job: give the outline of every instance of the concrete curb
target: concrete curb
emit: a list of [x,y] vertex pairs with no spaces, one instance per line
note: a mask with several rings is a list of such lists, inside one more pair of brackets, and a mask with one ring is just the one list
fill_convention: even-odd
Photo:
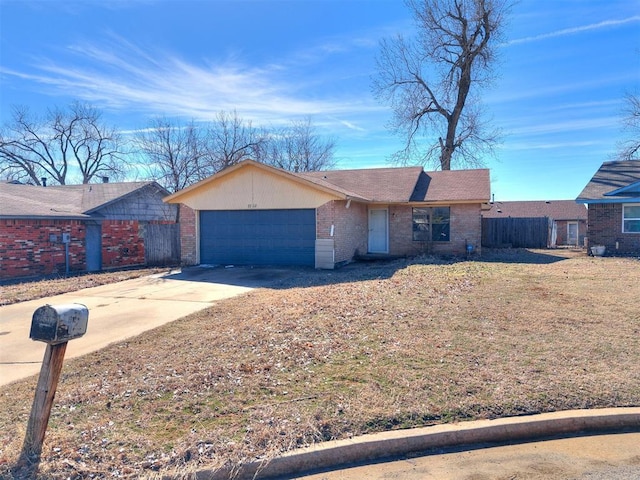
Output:
[[238,467],[196,472],[197,480],[264,479],[279,477],[288,478],[315,470],[331,469],[350,464],[372,461],[394,456],[425,451],[429,449],[488,443],[531,440],[556,435],[640,428],[640,407],[629,407],[557,412],[526,416],[464,422],[405,430],[390,431],[343,440],[326,442],[290,452],[267,461],[253,462]]

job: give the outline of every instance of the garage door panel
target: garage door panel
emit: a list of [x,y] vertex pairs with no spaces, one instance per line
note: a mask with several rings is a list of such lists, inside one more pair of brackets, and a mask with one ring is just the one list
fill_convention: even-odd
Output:
[[266,265],[300,265],[313,266],[315,261],[315,211],[311,209],[292,209],[286,210],[206,211],[200,211],[200,249],[201,263],[210,264]]

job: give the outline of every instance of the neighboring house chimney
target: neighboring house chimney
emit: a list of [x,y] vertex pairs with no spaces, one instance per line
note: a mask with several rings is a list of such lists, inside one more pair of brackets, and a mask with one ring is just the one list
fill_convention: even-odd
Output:
[[109,183],[109,177],[107,176],[103,176],[102,178],[102,182],[105,183]]
[[42,186],[45,187],[47,186],[47,179],[46,177],[42,177],[41,180]]

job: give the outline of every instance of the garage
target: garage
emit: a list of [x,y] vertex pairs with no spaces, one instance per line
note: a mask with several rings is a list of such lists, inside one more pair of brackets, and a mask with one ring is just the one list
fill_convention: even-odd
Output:
[[274,209],[270,210],[201,210],[199,214],[200,236],[200,260],[201,264],[272,265],[315,266],[315,243],[316,233],[314,209]]

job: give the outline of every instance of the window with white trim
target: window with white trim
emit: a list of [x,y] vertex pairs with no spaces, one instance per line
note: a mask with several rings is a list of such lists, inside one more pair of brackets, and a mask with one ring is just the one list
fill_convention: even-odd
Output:
[[640,204],[631,204],[629,205],[623,205],[623,233],[640,233]]

